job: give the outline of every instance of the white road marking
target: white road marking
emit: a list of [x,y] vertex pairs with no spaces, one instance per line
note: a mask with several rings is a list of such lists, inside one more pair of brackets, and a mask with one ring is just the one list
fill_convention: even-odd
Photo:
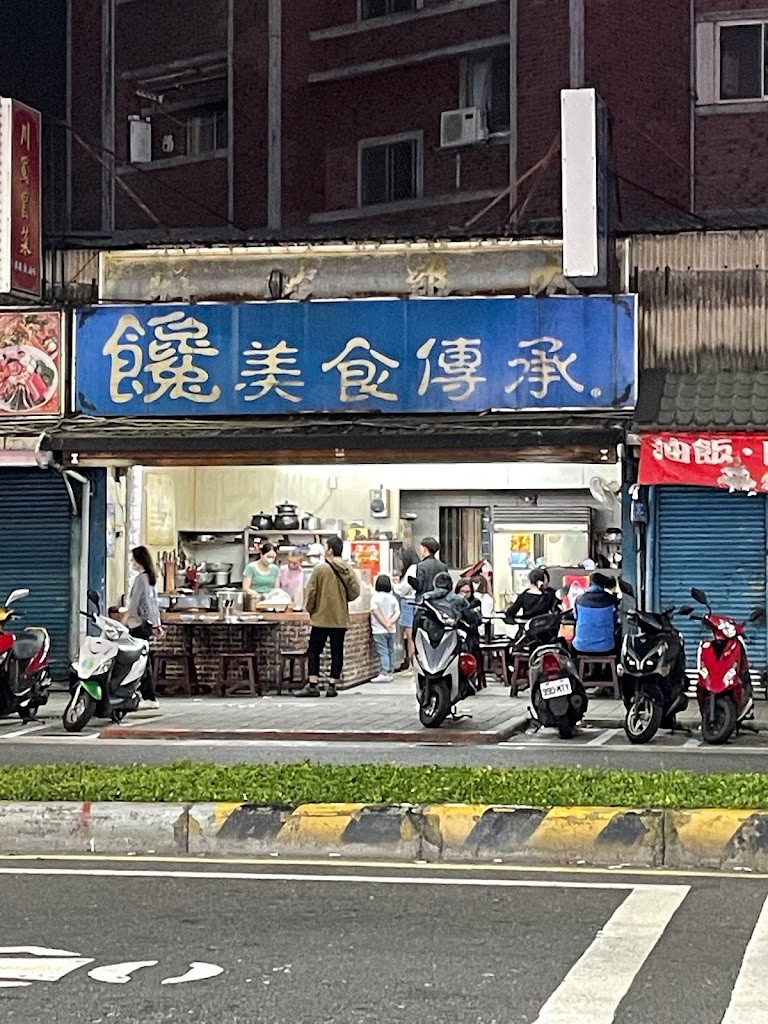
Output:
[[613,739],[623,731],[623,729],[615,728],[611,728],[605,730],[600,734],[587,742],[586,746],[601,746]]
[[0,739],[10,739],[28,735],[35,732],[48,728],[51,723],[47,722],[39,724],[23,726],[10,732],[0,731]]
[[133,973],[143,968],[152,967],[158,964],[157,960],[150,961],[126,962],[96,968],[88,972],[90,978],[96,981],[108,984],[125,984],[129,982]]
[[768,999],[768,985],[766,977],[766,963],[768,963],[768,899],[764,904],[742,960],[742,965],[733,990],[730,1003],[721,1024],[765,1024],[766,1016],[766,1003]]
[[198,962],[194,962],[190,965],[190,969],[182,976],[166,979],[161,982],[162,985],[174,985],[197,981],[210,979],[219,976],[224,972],[224,968],[212,963]]
[[0,954],[24,954],[32,956],[65,957],[78,957],[79,954],[69,951],[37,946],[11,946],[7,947],[0,947]]
[[[619,1006],[640,969],[658,942],[667,926],[690,890],[688,885],[660,886],[639,886],[624,901],[544,1005],[534,1024],[613,1024]],[[738,1017],[738,1024],[751,1024],[744,1017]]]
[[695,737],[691,737],[686,740],[683,744],[684,748],[694,749],[699,748],[703,745],[703,741]]
[[55,982],[83,966],[93,962],[93,958],[73,957],[49,958],[0,957],[0,980],[34,982]]
[[[604,882],[455,877],[432,877],[377,875],[357,875],[260,872],[113,869],[33,868],[12,866],[0,868],[0,875],[23,875],[57,877],[111,877],[229,881],[268,881],[364,884],[416,885],[482,887],[501,888],[541,888],[610,890],[657,889],[666,887],[637,885],[631,882]],[[679,885],[670,888],[684,888]]]
[[25,981],[8,981],[0,980],[0,988],[4,988],[27,987],[33,983]]

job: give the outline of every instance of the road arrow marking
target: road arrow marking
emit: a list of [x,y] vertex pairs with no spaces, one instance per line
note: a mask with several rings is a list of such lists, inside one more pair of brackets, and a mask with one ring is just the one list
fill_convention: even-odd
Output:
[[127,962],[104,966],[91,970],[88,975],[92,980],[108,984],[125,984],[132,980],[131,975],[141,969],[156,966],[159,961],[153,960],[151,961]]
[[173,985],[196,981],[206,980],[220,975],[224,972],[224,968],[216,964],[201,962],[193,962],[190,966],[190,970],[185,974],[178,977],[166,979],[160,984],[165,985]]

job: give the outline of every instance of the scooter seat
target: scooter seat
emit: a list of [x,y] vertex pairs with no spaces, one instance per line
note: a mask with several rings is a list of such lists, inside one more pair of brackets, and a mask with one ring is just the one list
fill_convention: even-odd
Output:
[[20,661],[26,661],[31,659],[43,648],[45,640],[45,635],[43,631],[29,629],[24,631],[16,636],[13,648],[13,653],[15,658]]

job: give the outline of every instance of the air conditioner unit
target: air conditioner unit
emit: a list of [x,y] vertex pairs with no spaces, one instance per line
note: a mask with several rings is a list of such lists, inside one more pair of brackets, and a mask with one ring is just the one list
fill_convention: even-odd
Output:
[[441,148],[448,148],[469,145],[488,140],[487,114],[485,110],[475,107],[467,107],[454,110],[441,112]]

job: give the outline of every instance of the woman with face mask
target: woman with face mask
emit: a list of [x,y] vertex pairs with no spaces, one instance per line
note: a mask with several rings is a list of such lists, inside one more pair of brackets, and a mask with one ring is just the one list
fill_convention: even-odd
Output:
[[252,593],[262,596],[277,588],[279,573],[279,568],[276,562],[276,553],[273,545],[267,542],[261,545],[259,558],[254,562],[248,564],[243,571],[243,592]]

